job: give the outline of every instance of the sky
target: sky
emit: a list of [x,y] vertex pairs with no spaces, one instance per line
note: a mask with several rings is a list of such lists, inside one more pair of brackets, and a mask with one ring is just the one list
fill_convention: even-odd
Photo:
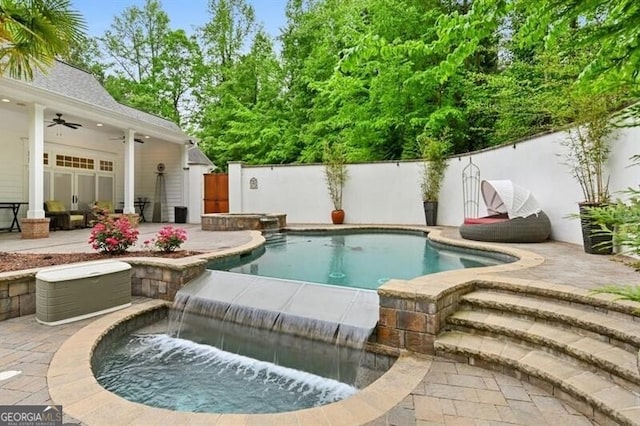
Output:
[[[112,23],[114,16],[120,15],[123,10],[127,7],[135,5],[143,7],[145,0],[72,0],[73,9],[78,10],[85,18],[88,28],[88,36],[102,36]],[[173,29],[183,29],[189,33],[196,27],[200,26],[209,20],[208,7],[208,0],[161,0],[162,7],[168,15]],[[256,21],[263,24],[265,30],[274,38],[280,34],[280,29],[286,25],[285,8],[287,0],[246,0],[254,7],[256,14]]]

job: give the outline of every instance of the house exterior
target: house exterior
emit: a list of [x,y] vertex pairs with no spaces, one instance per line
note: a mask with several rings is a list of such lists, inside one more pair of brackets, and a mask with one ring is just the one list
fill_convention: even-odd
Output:
[[[21,223],[42,222],[45,217],[43,202],[52,199],[62,201],[69,210],[89,210],[94,201],[112,201],[114,207],[122,209],[125,214],[136,213],[136,200],[148,199],[145,214],[147,220],[174,221],[174,206],[185,206],[190,210],[189,220],[199,222],[202,200],[189,198],[202,192],[203,179],[189,178],[189,152],[194,146],[192,138],[181,130],[175,123],[116,102],[90,73],[58,61],[44,74],[39,71],[31,82],[0,77],[0,202],[24,202],[18,213]],[[0,212],[0,228],[10,227],[13,217],[10,210],[3,208]],[[159,191],[164,186],[164,195]]]

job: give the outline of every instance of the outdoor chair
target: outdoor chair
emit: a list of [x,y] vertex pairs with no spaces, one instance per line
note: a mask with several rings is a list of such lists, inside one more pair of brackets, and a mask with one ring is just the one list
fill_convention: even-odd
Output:
[[72,210],[72,211],[67,210],[63,203],[57,200],[49,200],[44,202],[45,217],[50,218],[50,224],[49,226],[50,230],[54,230],[58,229],[69,230],[75,228],[84,228],[86,225],[86,216],[84,212]]
[[509,180],[497,180],[493,181],[483,180],[481,184],[481,190],[489,215],[481,218],[465,218],[464,222],[459,229],[460,234],[464,239],[489,242],[516,243],[526,243],[543,242],[549,238],[551,231],[551,225],[548,217],[539,206],[530,191],[513,183]]
[[89,224],[93,225],[97,221],[97,217],[95,214],[95,208],[100,210],[109,212],[109,217],[115,219],[116,219],[122,216],[121,211],[116,213],[113,207],[113,202],[108,200],[102,200],[93,202],[93,208],[90,214]]
[[138,226],[139,215],[124,215],[122,209],[113,209],[113,201],[100,200],[102,201],[96,201],[93,205],[92,212],[89,213],[90,218],[88,219],[88,223],[92,226],[97,222],[98,218],[95,213],[95,209],[97,209],[108,212],[108,217],[112,219],[116,220],[122,217],[126,216],[129,221],[134,228]]

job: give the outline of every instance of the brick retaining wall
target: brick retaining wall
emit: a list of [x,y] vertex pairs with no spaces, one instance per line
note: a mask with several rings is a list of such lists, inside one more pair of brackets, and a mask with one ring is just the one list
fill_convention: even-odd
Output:
[[[131,264],[132,295],[173,301],[177,291],[191,280],[205,271],[207,261],[200,259],[194,260],[172,259],[173,263],[165,262],[161,263],[153,260],[141,260],[137,259],[117,259]],[[0,274],[0,321],[21,316],[35,314],[36,310],[35,275],[41,269],[34,269],[26,272],[6,273]]]
[[473,282],[460,282],[457,286],[445,281],[439,283],[437,275],[410,281],[391,280],[380,288],[378,292],[380,297],[379,320],[376,330],[375,341],[379,344],[390,347],[426,354],[434,354],[433,344],[443,325],[446,317],[456,310],[461,296],[474,288]]

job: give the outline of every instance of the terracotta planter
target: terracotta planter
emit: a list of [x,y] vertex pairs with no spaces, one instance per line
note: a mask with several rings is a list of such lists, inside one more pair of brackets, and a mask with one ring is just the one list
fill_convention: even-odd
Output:
[[333,224],[342,224],[344,221],[345,214],[344,210],[339,209],[341,210],[334,210],[331,212],[331,216]]

